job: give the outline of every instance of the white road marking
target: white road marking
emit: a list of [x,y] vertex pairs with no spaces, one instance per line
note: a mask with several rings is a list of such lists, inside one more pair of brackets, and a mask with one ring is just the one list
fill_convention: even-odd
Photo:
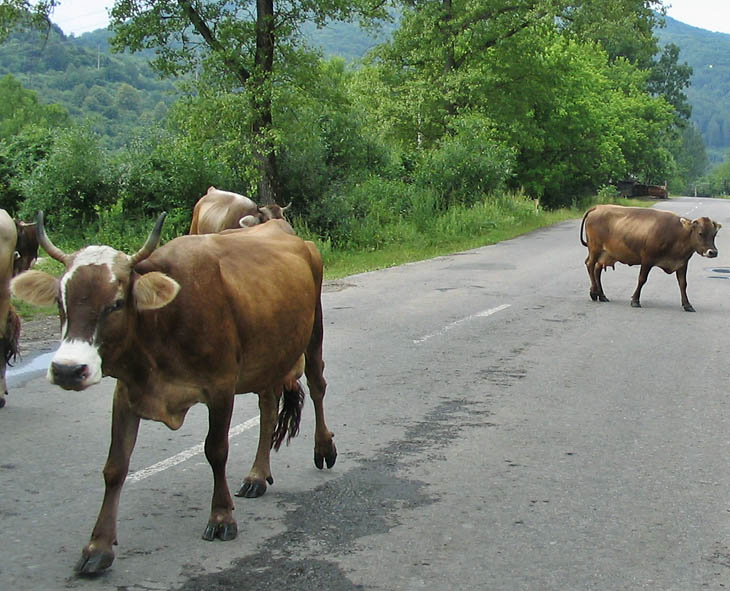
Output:
[[[128,475],[126,482],[131,483],[138,482],[183,462],[191,458],[204,452],[204,443],[201,443],[157,463]],[[229,429],[229,440],[243,432],[258,425],[261,418],[257,416],[237,425],[234,426]]]
[[502,304],[502,305],[470,315],[470,316],[457,320],[448,324],[439,330],[435,332],[413,340],[413,344],[420,344],[432,338],[443,335],[454,327],[477,318],[490,316],[494,314],[510,307],[510,304]]

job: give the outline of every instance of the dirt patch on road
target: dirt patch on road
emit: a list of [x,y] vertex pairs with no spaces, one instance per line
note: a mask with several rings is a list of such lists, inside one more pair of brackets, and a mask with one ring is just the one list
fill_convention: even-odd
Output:
[[60,324],[58,316],[54,315],[33,320],[27,320],[21,321],[21,331],[19,345],[20,355],[26,355],[30,353],[54,348],[58,345],[60,337]]

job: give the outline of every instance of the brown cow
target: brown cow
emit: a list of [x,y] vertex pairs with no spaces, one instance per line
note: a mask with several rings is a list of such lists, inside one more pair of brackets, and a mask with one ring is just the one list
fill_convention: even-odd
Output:
[[205,195],[198,200],[195,205],[189,234],[201,234],[216,233],[228,229],[234,229],[253,226],[271,219],[284,219],[284,213],[291,204],[285,207],[274,204],[263,206],[258,206],[250,199],[244,196],[233,192],[223,191],[211,186]]
[[18,342],[20,331],[20,320],[11,302],[10,283],[12,277],[16,251],[17,233],[15,222],[5,209],[0,209],[0,409],[6,405],[7,386],[5,377],[7,365],[18,356]]
[[[637,287],[632,296],[630,305],[641,308],[640,293],[652,267],[656,266],[668,273],[676,273],[681,295],[682,306],[686,311],[693,312],[693,308],[688,299],[686,291],[687,282],[686,277],[688,261],[695,252],[704,257],[713,258],[717,256],[714,238],[721,225],[706,217],[691,221],[672,212],[654,209],[613,205],[598,205],[588,210],[584,215],[581,226],[580,238],[583,245],[588,247],[588,256],[585,262],[590,279],[590,297],[595,301],[608,301],[603,291],[600,273],[608,266],[613,268],[616,262],[632,265],[641,265]],[[587,241],[583,239],[584,227]]]
[[16,220],[15,223],[17,232],[16,257],[14,263],[13,276],[29,269],[37,259],[39,247],[35,223],[28,223]]
[[15,225],[18,235],[18,241],[14,249],[18,253],[13,264],[13,275],[29,270],[38,257],[38,237],[36,230],[35,221],[31,224],[16,220]]
[[[179,237],[156,249],[164,213],[142,249],[131,257],[108,246],[88,246],[71,255],[61,251],[48,240],[39,214],[38,229],[40,244],[49,255],[65,264],[66,270],[60,279],[33,269],[17,276],[11,285],[16,296],[42,306],[58,300],[62,327],[62,343],[52,360],[48,373],[49,380],[65,389],[82,390],[100,381],[103,374],[117,378],[113,402],[111,446],[104,470],[105,496],[94,530],[75,570],[83,574],[97,573],[110,566],[114,557],[118,503],[141,418],[156,420],[178,430],[189,408],[200,401],[208,406],[210,424],[204,451],[213,471],[214,483],[211,510],[202,538],[230,540],[238,534],[226,477],[229,429],[235,393],[257,392],[261,417],[259,443],[252,468],[237,492],[237,496],[260,497],[272,481],[269,450],[297,433],[302,391],[296,380],[302,371],[302,361],[315,411],[314,462],[318,468],[333,466],[337,456],[332,434],[325,423],[323,400],[326,388],[322,356],[323,327],[321,301],[322,261],[316,246],[289,233],[274,220],[253,228],[214,234]],[[278,404],[284,389],[284,405],[277,422]]]

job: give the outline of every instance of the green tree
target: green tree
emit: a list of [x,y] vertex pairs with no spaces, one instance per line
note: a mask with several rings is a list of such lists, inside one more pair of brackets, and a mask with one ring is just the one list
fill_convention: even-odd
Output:
[[0,0],[0,43],[4,41],[12,31],[18,28],[26,28],[30,27],[47,29],[51,26],[49,18],[52,13],[54,8],[59,4],[59,0],[38,0],[34,1],[26,0]]
[[107,156],[100,146],[98,136],[85,127],[64,129],[55,134],[48,154],[21,183],[21,190],[24,198],[19,214],[27,219],[32,218],[38,210],[43,210],[60,226],[77,225],[95,220],[100,209],[108,207],[115,199],[114,181]]
[[0,206],[15,216],[19,210],[23,197],[22,190],[22,183],[47,155],[53,142],[53,129],[30,124],[25,126],[17,133],[6,139],[0,139]]
[[[478,3],[433,0],[420,2],[404,11],[402,24],[390,43],[382,45],[371,55],[370,66],[358,74],[365,107],[386,140],[393,139],[409,151],[418,152],[440,146],[444,137],[455,133],[453,122],[468,114],[481,116],[493,124],[493,139],[504,142],[517,156],[511,183],[539,197],[550,206],[563,205],[605,183],[631,173],[643,177],[662,176],[673,163],[664,141],[674,121],[666,100],[651,96],[647,89],[648,73],[626,58],[608,54],[601,43],[587,34],[589,17],[596,19],[592,31],[611,30],[611,24],[601,21],[616,13],[599,2],[552,2],[545,0],[489,0]],[[643,11],[633,12],[647,3],[627,0],[616,5],[627,13],[623,21],[633,23],[639,31],[650,21]]]
[[123,111],[131,111],[135,113],[139,112],[141,108],[141,99],[137,90],[127,83],[122,83],[117,90],[115,98],[115,103],[118,110]]
[[[226,113],[235,117],[229,122],[232,129],[248,128],[248,141],[257,172],[257,189],[259,202],[275,202],[279,196],[276,131],[273,119],[273,105],[278,84],[286,84],[290,75],[286,68],[297,61],[298,52],[295,48],[301,23],[310,19],[322,24],[327,19],[350,19],[360,16],[369,18],[386,16],[379,0],[327,0],[322,2],[257,0],[252,16],[252,3],[247,0],[219,0],[204,2],[197,0],[156,0],[142,4],[132,0],[117,0],[112,10],[111,26],[115,33],[113,45],[118,48],[128,48],[134,51],[149,48],[158,52],[154,66],[166,74],[202,72],[200,89],[227,105],[235,104],[237,108]],[[222,96],[243,90],[248,108],[242,109],[241,101]]]
[[25,126],[32,125],[43,127],[61,127],[70,125],[70,119],[67,111],[58,105],[53,104],[49,105],[42,104],[35,92],[25,89],[19,80],[10,75],[0,78],[0,139],[7,139],[20,132]]

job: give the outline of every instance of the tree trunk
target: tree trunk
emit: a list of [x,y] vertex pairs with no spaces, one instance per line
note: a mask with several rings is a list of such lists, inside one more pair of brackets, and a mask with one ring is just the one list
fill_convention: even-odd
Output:
[[271,80],[274,58],[274,17],[273,0],[256,0],[257,12],[256,35],[255,71],[250,90],[252,99],[253,117],[252,130],[254,154],[260,172],[257,201],[261,204],[272,204],[277,202],[280,193],[278,169],[272,133],[272,119]]

